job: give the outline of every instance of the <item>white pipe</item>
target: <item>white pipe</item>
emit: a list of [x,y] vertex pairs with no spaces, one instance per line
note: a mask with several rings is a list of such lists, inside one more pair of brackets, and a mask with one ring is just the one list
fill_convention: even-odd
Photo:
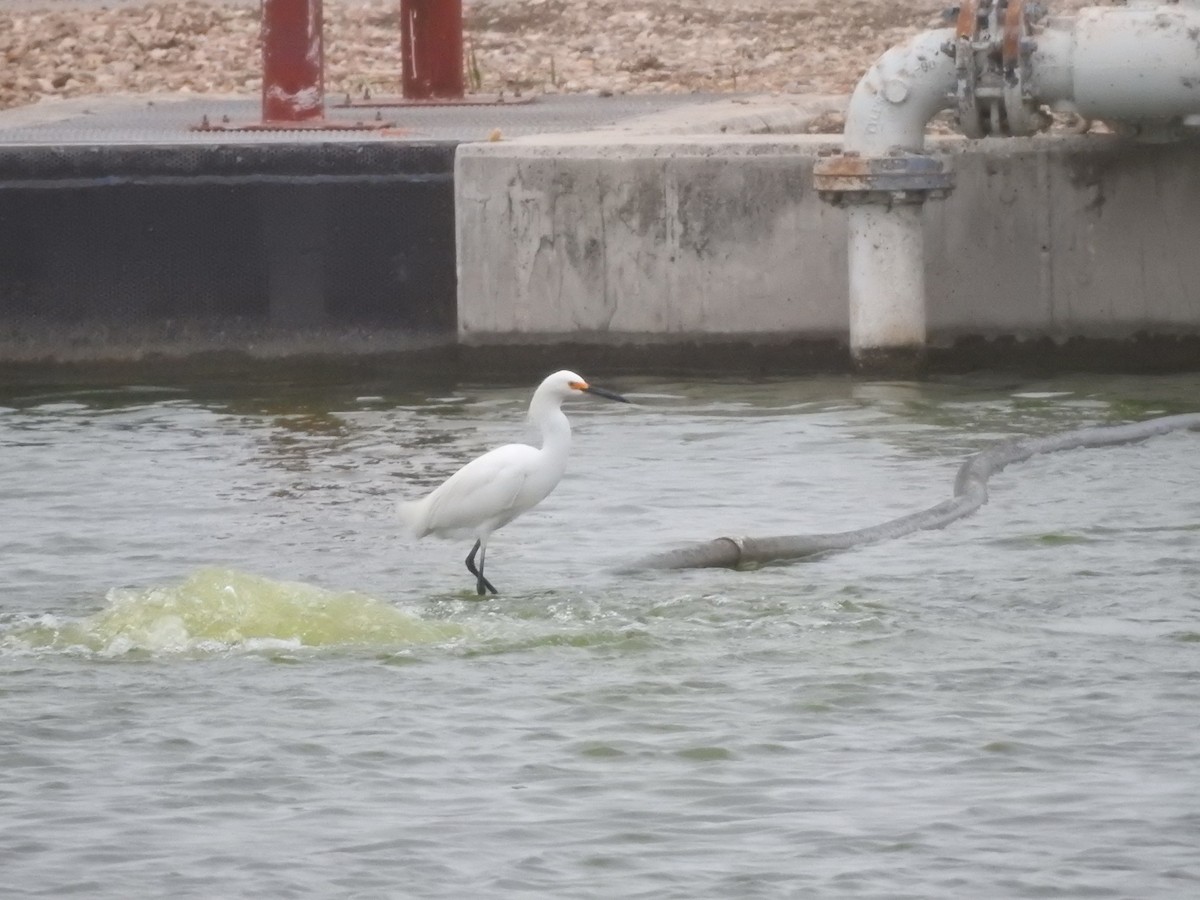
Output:
[[849,303],[851,354],[859,365],[891,367],[891,363],[902,363],[921,357],[926,341],[924,259],[921,204],[907,204],[892,206],[865,204],[850,207],[848,211]]
[[1061,108],[1070,108],[1085,118],[1133,122],[1176,119],[1200,112],[1200,9],[1191,4],[1151,7],[1143,6],[1084,8],[1075,17],[1051,20],[1037,37],[1037,48],[1032,59],[1030,88],[1039,101]]
[[[1049,21],[1037,36],[1027,88],[1037,102],[1074,110],[1086,118],[1151,123],[1200,116],[1200,0],[1185,0],[1175,5],[1086,8],[1073,17]],[[923,232],[920,203],[888,203],[879,201],[849,205],[850,341],[852,355],[859,364],[896,362],[923,352],[926,337]],[[954,29],[927,31],[886,52],[859,81],[847,109],[842,152],[847,156],[884,157],[896,153],[921,153],[927,121],[954,102],[958,82],[954,59],[942,49],[955,43]]]
[[859,82],[848,105],[844,133],[843,152],[882,157],[895,149],[919,153],[923,147],[925,127],[932,117],[952,104],[956,84],[955,61],[941,49],[954,40],[954,29],[940,29],[919,34],[906,44],[894,47],[885,52]]
[[[926,341],[923,229],[920,204],[852,204],[848,209],[850,345],[853,358],[861,365],[883,364],[921,355]],[[955,36],[951,28],[920,34],[907,44],[889,49],[860,80],[848,106],[842,152],[883,157],[894,151],[919,152],[923,147],[926,124],[935,114],[951,104],[956,82],[954,60],[941,49]]]

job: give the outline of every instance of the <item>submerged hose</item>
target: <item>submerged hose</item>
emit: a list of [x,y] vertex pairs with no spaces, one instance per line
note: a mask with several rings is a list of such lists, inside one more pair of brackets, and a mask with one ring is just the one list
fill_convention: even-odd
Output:
[[722,537],[649,555],[625,567],[624,571],[738,566],[799,559],[821,553],[901,537],[920,530],[941,528],[972,513],[988,501],[987,480],[1009,464],[1024,461],[1037,454],[1131,443],[1181,429],[1200,430],[1200,412],[1157,418],[1125,425],[1087,427],[1041,437],[1006,440],[971,456],[960,467],[955,481],[953,498],[924,510],[861,529],[837,533],[762,537]]

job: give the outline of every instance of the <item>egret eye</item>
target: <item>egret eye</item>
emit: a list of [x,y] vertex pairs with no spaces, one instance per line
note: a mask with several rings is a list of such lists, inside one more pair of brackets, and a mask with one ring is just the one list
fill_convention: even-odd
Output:
[[571,389],[579,391],[585,391],[589,388],[587,382],[572,381],[567,384]]

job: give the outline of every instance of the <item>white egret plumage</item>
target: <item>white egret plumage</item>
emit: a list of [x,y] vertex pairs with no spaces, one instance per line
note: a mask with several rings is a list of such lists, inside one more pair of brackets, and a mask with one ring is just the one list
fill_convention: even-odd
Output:
[[466,559],[466,568],[475,577],[477,594],[498,593],[483,573],[489,535],[544,500],[558,484],[565,471],[571,440],[571,426],[560,406],[565,399],[584,393],[621,402],[630,402],[619,394],[591,385],[575,372],[563,370],[546,377],[533,394],[528,416],[541,432],[541,447],[512,443],[493,449],[463,466],[432,492],[419,500],[400,503],[399,516],[411,535],[418,538],[431,534],[440,537],[475,537],[475,544]]

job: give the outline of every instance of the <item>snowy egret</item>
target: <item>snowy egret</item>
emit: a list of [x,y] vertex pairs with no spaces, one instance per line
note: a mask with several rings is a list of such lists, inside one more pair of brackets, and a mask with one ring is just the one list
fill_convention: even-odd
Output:
[[[494,449],[466,464],[424,498],[399,505],[400,518],[414,538],[432,534],[439,537],[475,537],[475,544],[466,559],[466,568],[475,577],[477,594],[498,593],[484,574],[487,541],[492,533],[542,501],[554,489],[564,474],[571,441],[571,427],[561,408],[562,401],[581,392],[621,402],[630,402],[616,393],[588,384],[580,375],[564,370],[547,376],[532,395],[528,417],[541,431],[542,447],[511,443]],[[479,554],[478,569],[474,561]]]

